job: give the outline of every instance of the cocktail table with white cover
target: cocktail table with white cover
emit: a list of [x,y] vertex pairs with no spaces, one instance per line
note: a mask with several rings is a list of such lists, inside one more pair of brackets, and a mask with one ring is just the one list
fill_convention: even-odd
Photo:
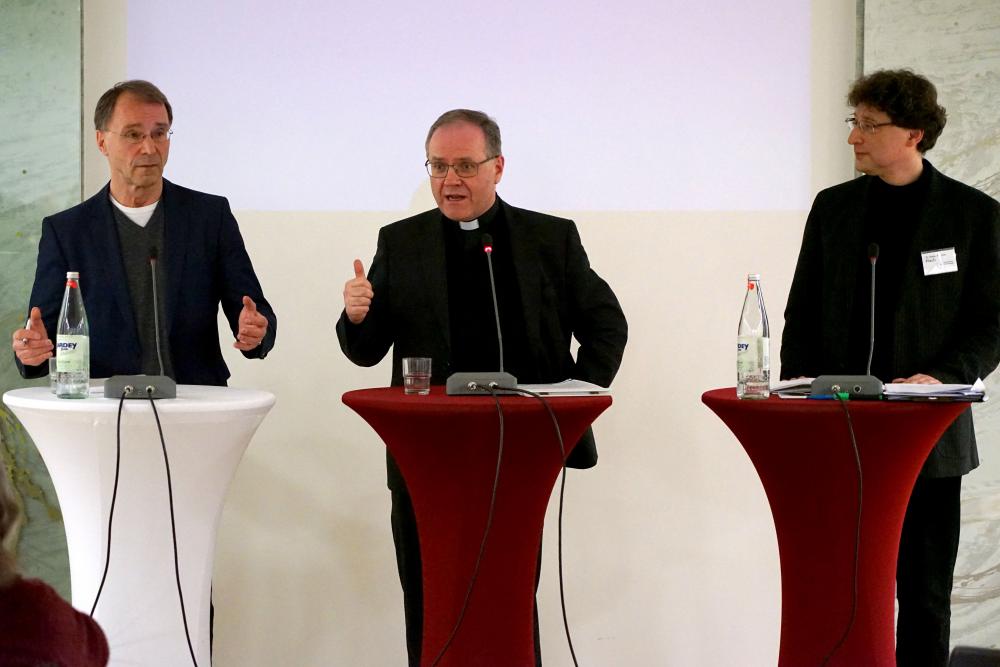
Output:
[[[110,570],[95,616],[107,635],[111,649],[111,665],[177,666],[191,663],[183,626],[175,578],[166,475],[156,422],[148,400],[126,400],[121,418],[121,468],[113,522]],[[274,395],[264,391],[222,387],[179,385],[176,399],[156,401],[169,456],[177,534],[180,574],[191,639],[199,665],[210,665],[209,627],[210,600],[216,533],[226,492],[248,443],[275,401]],[[115,469],[118,399],[103,397],[103,387],[92,387],[89,399],[57,399],[45,386],[8,391],[2,398],[31,435],[48,468],[60,502],[66,532],[74,607],[89,614],[100,583],[107,548],[108,515],[111,504]]]

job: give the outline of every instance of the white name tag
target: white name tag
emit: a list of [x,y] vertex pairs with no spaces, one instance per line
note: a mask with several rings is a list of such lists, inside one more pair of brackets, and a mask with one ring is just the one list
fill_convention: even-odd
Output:
[[954,247],[950,248],[927,251],[921,253],[923,272],[925,276],[937,275],[946,273],[957,272],[958,269],[956,252]]

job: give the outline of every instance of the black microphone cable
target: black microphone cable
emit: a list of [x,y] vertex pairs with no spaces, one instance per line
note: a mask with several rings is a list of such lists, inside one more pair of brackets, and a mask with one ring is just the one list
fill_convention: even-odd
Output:
[[[119,401],[116,429],[116,462],[112,498],[109,513],[106,558],[100,585],[90,612],[89,617],[93,618],[107,578],[110,562],[112,539],[113,518],[120,475],[121,445],[121,423],[124,401],[133,390],[132,386],[127,386],[123,391]],[[151,391],[147,390],[147,395],[151,404],[156,421],[164,457],[166,470],[173,545],[175,572],[185,634],[189,650],[193,663],[197,667],[197,661],[195,657],[188,627],[184,602],[180,581],[171,476],[164,438],[161,425]]]
[[179,564],[176,529],[171,476],[169,462],[161,424],[152,394],[152,388],[147,388],[147,397],[151,406],[157,425],[165,466],[167,481],[171,525],[176,584],[180,603],[185,636],[193,664],[198,667],[190,636],[187,619],[179,571]]
[[459,614],[455,624],[448,638],[431,664],[434,667],[438,665],[455,638],[464,619],[478,575],[494,516],[504,445],[504,416],[496,388],[490,386],[480,388],[488,392],[493,398],[496,405],[499,422],[499,432],[498,451],[495,472],[487,518],[479,550]]
[[574,666],[579,667],[573,644],[569,625],[565,599],[565,594],[563,564],[563,515],[566,478],[566,451],[560,428],[555,414],[547,400],[541,394],[517,387],[498,387],[501,389],[536,398],[540,401],[547,411],[553,424],[560,448],[561,462],[561,477],[558,512],[557,546],[558,556],[558,573],[561,609],[564,627],[568,645]]
[[851,417],[845,398],[839,394],[835,394],[844,411],[855,458],[857,473],[857,511],[855,541],[852,580],[851,609],[849,621],[842,635],[834,646],[823,658],[820,666],[825,666],[836,652],[845,642],[852,628],[856,618],[858,597],[858,576],[861,530],[863,490],[863,477],[859,451]]
[[121,420],[124,401],[127,395],[131,393],[131,388],[127,387],[122,393],[118,406],[116,432],[116,460],[112,498],[109,513],[106,558],[100,585],[91,609],[89,616],[93,617],[107,577],[109,568],[111,551],[113,518],[116,501],[119,480],[121,451]]

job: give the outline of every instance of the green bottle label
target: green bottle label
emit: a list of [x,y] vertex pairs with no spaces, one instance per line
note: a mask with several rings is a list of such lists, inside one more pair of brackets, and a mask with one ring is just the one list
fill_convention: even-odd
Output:
[[89,336],[79,335],[57,335],[56,370],[60,373],[89,371]]

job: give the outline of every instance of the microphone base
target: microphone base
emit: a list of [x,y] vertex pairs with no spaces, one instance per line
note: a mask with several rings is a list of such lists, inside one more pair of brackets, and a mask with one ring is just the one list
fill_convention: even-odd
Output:
[[176,382],[168,376],[154,375],[117,375],[108,378],[105,382],[104,393],[106,398],[119,398],[130,388],[125,396],[126,399],[148,399],[150,394],[149,388],[153,399],[176,398]]
[[877,400],[883,398],[884,384],[877,378],[871,375],[823,375],[815,378],[811,385],[811,395],[816,396],[834,395],[840,393],[847,393],[849,398],[853,400]]
[[[517,380],[512,374],[505,372],[457,372],[449,376],[446,381],[446,395],[489,395],[488,387],[492,386],[513,387],[517,385]],[[497,390],[496,394],[515,394],[516,392]]]

